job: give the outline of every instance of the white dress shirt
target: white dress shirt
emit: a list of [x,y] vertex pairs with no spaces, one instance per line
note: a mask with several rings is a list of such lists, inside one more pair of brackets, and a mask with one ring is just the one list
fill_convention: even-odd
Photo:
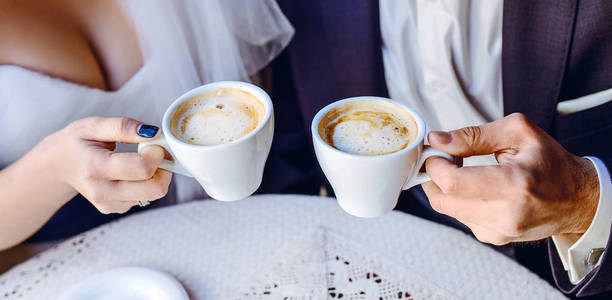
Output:
[[[404,103],[418,111],[424,118],[430,130],[452,130],[467,126],[483,124],[503,117],[503,95],[501,69],[503,0],[477,0],[467,1],[445,0],[420,0],[412,1],[380,0],[380,24],[383,42],[382,51],[386,83],[391,98]],[[598,158],[588,157],[596,167],[600,183],[600,197],[597,212],[588,230],[582,235],[572,239],[566,236],[553,238],[561,259],[572,283],[579,283],[598,263],[597,249],[606,247],[612,223],[612,184],[609,173],[604,164]],[[611,100],[610,90],[571,101],[572,106],[560,105],[559,112],[564,114],[580,111]],[[492,155],[465,160],[468,165],[475,165],[496,163]],[[595,260],[588,264],[587,259]]]

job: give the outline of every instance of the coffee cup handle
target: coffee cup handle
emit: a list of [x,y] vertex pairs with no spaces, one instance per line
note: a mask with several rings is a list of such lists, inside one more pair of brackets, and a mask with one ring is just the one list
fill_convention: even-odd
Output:
[[166,150],[172,157],[172,160],[163,159],[159,167],[159,168],[163,169],[179,174],[190,177],[193,177],[176,159],[168,144],[165,136],[162,132],[158,138],[154,140],[146,142],[140,143],[138,145],[138,151],[139,153],[146,147],[155,145],[160,146]]
[[424,145],[423,152],[417,164],[415,170],[415,174],[404,184],[403,190],[405,190],[415,186],[431,180],[430,176],[424,172],[419,172],[425,162],[428,158],[434,156],[438,156],[446,159],[454,163],[454,158],[449,154],[435,149],[428,145]]

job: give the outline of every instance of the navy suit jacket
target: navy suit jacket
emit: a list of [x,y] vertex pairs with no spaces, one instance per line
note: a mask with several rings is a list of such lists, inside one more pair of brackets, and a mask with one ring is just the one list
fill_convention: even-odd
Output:
[[[557,102],[612,88],[612,0],[505,0],[504,4],[502,65],[504,113],[522,112],[561,143],[568,151],[581,156],[599,156],[612,171],[612,102],[579,112],[561,116],[556,113]],[[309,124],[316,112],[329,103],[346,97],[366,95],[387,96],[381,50],[378,2],[371,0],[311,0],[305,1],[277,0],[296,30],[294,38],[286,51],[273,65],[275,76],[273,91],[278,128],[261,191],[313,192],[318,180],[322,180],[311,151]],[[551,241],[537,245],[523,245],[516,248],[512,255],[520,262],[550,281],[555,281],[559,289],[573,297],[595,296],[612,298],[612,245],[610,241],[599,267],[577,286],[571,284]]]

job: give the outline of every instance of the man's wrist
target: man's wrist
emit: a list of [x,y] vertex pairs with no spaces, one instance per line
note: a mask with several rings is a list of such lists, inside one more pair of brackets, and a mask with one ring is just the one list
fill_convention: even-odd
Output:
[[574,202],[573,208],[572,219],[566,229],[562,234],[584,234],[590,226],[597,210],[600,195],[599,194],[600,189],[599,184],[599,180],[596,168],[589,159],[581,157],[575,157],[577,167],[575,173],[574,180],[576,196],[566,200]]
[[[586,232],[582,233],[577,236],[573,237],[570,234],[553,236],[553,241],[557,249],[564,268],[568,271],[569,279],[572,284],[577,284],[584,279],[587,274],[596,268],[601,261],[601,256],[608,244],[608,240],[610,236],[610,227],[612,224],[612,183],[609,170],[603,162],[596,157],[584,157],[594,165],[597,176],[599,191],[596,211]],[[576,241],[575,237],[579,237]]]

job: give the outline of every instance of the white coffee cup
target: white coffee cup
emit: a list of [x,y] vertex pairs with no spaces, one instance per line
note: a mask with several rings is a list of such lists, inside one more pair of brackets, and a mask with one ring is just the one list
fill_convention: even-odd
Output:
[[[262,180],[264,166],[271,147],[273,136],[274,127],[273,106],[269,95],[259,87],[245,82],[224,81],[207,84],[193,89],[182,95],[169,106],[162,119],[162,135],[155,140],[139,144],[138,151],[148,146],[159,145],[166,149],[171,155],[173,160],[164,160],[160,167],[167,170],[190,177],[194,177],[212,198],[223,201],[234,201],[248,197],[256,191]],[[219,88],[235,88],[246,92],[256,97],[263,105],[265,109],[265,116],[255,129],[239,139],[223,144],[207,146],[190,144],[182,141],[173,135],[170,129],[170,121],[175,111],[180,104],[198,94],[204,93]]]
[[[338,203],[347,212],[358,217],[378,217],[392,210],[396,205],[400,192],[414,186],[431,180],[427,174],[419,171],[428,157],[439,156],[452,161],[452,156],[423,144],[426,131],[426,125],[422,117],[415,111],[399,103],[387,98],[365,96],[363,97],[353,97],[331,103],[319,111],[315,116],[312,122],[311,128],[315,152],[320,165],[335,193]],[[359,155],[341,151],[331,146],[322,139],[318,131],[320,121],[330,110],[340,107],[349,102],[368,100],[388,103],[390,101],[403,109],[412,116],[417,125],[418,133],[417,138],[408,146],[396,152],[380,155]]]

